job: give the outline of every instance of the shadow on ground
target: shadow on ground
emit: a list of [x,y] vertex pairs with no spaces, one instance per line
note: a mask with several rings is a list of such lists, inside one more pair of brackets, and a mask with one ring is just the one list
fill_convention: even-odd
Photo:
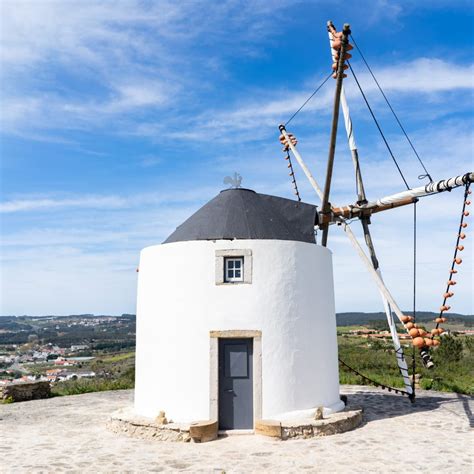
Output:
[[349,406],[361,406],[364,410],[364,419],[366,423],[372,421],[403,416],[419,412],[432,411],[442,408],[451,412],[455,415],[466,420],[470,427],[474,427],[474,418],[471,406],[474,400],[474,397],[458,394],[434,395],[430,395],[425,392],[412,403],[407,397],[389,393],[378,393],[362,391],[347,394]]

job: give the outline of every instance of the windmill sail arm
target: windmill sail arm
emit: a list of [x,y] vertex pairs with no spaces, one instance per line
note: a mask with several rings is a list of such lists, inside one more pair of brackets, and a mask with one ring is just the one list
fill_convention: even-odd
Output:
[[365,204],[356,204],[332,208],[332,216],[324,215],[319,216],[319,221],[334,222],[340,217],[347,218],[353,218],[371,214],[411,204],[421,197],[432,195],[451,190],[458,187],[474,182],[474,173],[470,172],[462,175],[434,182],[427,185],[380,198],[375,201],[371,201]]
[[358,207],[362,209],[369,209],[389,205],[397,204],[409,199],[413,199],[450,190],[465,185],[465,184],[474,182],[474,173],[468,172],[466,174],[430,183],[428,185],[415,188],[391,195],[386,196]]

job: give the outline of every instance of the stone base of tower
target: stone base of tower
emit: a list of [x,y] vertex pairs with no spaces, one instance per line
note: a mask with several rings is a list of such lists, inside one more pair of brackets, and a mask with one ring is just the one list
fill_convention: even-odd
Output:
[[[357,428],[363,422],[363,409],[356,407],[346,407],[344,410],[328,414],[322,411],[323,419],[314,419],[316,409],[304,416],[300,413],[292,419],[287,414],[280,419],[264,420],[255,421],[255,430],[248,430],[245,434],[256,434],[284,440],[303,438],[322,437],[345,432]],[[174,423],[160,424],[155,420],[135,414],[131,406],[114,412],[110,417],[107,423],[107,427],[110,431],[136,438],[173,442],[206,442],[215,440],[218,436],[218,421],[208,420],[186,423]],[[232,434],[231,430],[224,435]]]
[[333,413],[322,419],[318,420],[312,418],[293,420],[289,419],[281,420],[261,420],[256,422],[255,429],[255,434],[277,438],[284,440],[303,438],[322,437],[341,433],[355,429],[363,422],[363,410],[360,408],[347,408],[342,411]]
[[176,423],[172,422],[164,424],[160,423],[153,419],[141,416],[135,414],[132,407],[127,407],[112,413],[107,423],[107,428],[111,431],[117,433],[122,433],[132,437],[144,439],[154,439],[158,441],[185,442],[207,442],[217,439],[218,431],[218,422],[213,420],[205,420],[188,423]]

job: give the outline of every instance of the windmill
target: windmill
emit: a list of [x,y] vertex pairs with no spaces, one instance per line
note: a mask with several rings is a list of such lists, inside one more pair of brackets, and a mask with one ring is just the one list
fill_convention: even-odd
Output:
[[[350,30],[348,25],[339,33],[330,22],[328,28],[334,68],[316,92],[333,76],[336,82],[331,135],[324,188],[319,185],[297,149],[297,138],[286,129],[291,119],[279,128],[296,200],[267,195],[241,187],[241,177],[236,173],[223,179],[230,187],[222,191],[179,225],[164,242],[147,247],[141,251],[137,288],[137,332],[134,413],[141,417],[187,423],[207,420],[217,436],[217,430],[257,430],[266,419],[280,427],[283,421],[306,426],[314,420],[315,412],[330,415],[345,409],[340,393],[338,355],[332,256],[327,244],[334,227],[342,229],[374,280],[381,294],[405,389],[392,389],[414,399],[414,386],[397,332],[396,320],[412,335],[413,346],[422,350],[426,363],[430,366],[429,347],[439,345],[448,302],[460,259],[456,254],[464,249],[460,242],[465,236],[469,187],[474,178],[472,173],[434,182],[428,174],[429,184],[371,201],[366,194],[350,114],[343,86],[344,70],[350,69]],[[418,326],[414,317],[403,313],[384,282],[369,226],[372,215],[397,207],[416,203],[418,198],[465,186],[463,209],[450,276],[436,327],[428,334]],[[341,106],[356,176],[357,196],[355,203],[339,207],[329,203],[339,115]],[[292,158],[299,164],[321,202],[321,207],[302,201],[296,182]],[[360,220],[368,253],[354,235],[350,224]],[[322,231],[322,245],[316,245],[315,227]]]
[[[329,230],[335,225],[343,230],[375,282],[381,295],[395,351],[398,366],[405,385],[405,392],[414,401],[414,384],[409,375],[407,361],[397,333],[397,329],[393,313],[412,338],[413,346],[420,349],[420,354],[425,365],[429,368],[434,366],[429,353],[430,347],[440,345],[440,336],[444,330],[439,326],[446,321],[445,313],[450,309],[446,301],[454,295],[451,289],[456,283],[452,276],[457,273],[456,267],[463,261],[456,255],[465,248],[459,242],[465,238],[464,230],[468,225],[464,219],[470,215],[466,208],[471,204],[468,197],[471,192],[469,188],[474,179],[474,174],[470,172],[460,176],[434,182],[427,170],[379,84],[361,52],[360,53],[379,89],[395,117],[426,174],[421,178],[429,178],[429,184],[415,188],[409,187],[373,113],[349,61],[353,47],[349,40],[350,36],[360,51],[352,37],[349,24],[345,24],[342,31],[338,32],[330,20],[327,27],[333,63],[332,67],[333,73],[325,79],[310,98],[318,91],[331,75],[336,81],[330,140],[325,181],[323,189],[317,182],[296,147],[297,143],[295,136],[287,131],[286,126],[296,114],[291,117],[287,124],[279,126],[281,142],[288,161],[293,185],[296,186],[290,155],[290,150],[322,203],[317,226],[322,232],[322,246],[327,246]],[[413,316],[404,315],[384,282],[369,226],[372,214],[411,204],[415,206],[418,198],[448,191],[461,186],[465,187],[461,217],[450,274],[439,315],[435,321],[437,326],[429,333],[418,327]],[[368,201],[365,190],[350,112],[343,84],[347,69],[350,69],[392,157],[402,177],[407,189],[397,194],[386,196],[374,201]],[[357,197],[356,203],[338,207],[332,206],[329,200],[330,194],[340,108],[342,108],[347,137],[355,174]],[[350,222],[354,220],[360,221],[368,254],[353,233]],[[298,200],[300,195],[295,187]]]

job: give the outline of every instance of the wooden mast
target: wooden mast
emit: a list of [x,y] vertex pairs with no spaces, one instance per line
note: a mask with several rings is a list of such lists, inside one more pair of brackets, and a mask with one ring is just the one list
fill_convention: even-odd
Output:
[[[342,31],[340,47],[338,57],[336,73],[336,85],[333,110],[333,114],[329,149],[325,183],[322,201],[322,211],[323,215],[328,215],[331,211],[331,206],[329,199],[332,177],[337,134],[339,114],[341,92],[344,75],[345,56],[349,44],[348,37],[350,33],[350,28],[349,24],[345,24]],[[328,233],[329,229],[329,225],[324,225],[322,229],[323,230],[322,241],[322,246],[327,246]]]
[[[357,201],[357,205],[363,205],[367,203],[366,195],[361,171],[357,147],[355,139],[353,127],[348,104],[345,93],[344,84],[341,87],[341,103],[348,142],[354,167],[356,181]],[[376,255],[374,245],[369,231],[370,215],[362,215],[361,219],[365,240],[370,253],[371,259],[376,270],[380,267]],[[335,40],[335,36],[337,32],[332,22],[329,20],[327,26],[332,58],[335,61],[336,52],[332,46]]]

